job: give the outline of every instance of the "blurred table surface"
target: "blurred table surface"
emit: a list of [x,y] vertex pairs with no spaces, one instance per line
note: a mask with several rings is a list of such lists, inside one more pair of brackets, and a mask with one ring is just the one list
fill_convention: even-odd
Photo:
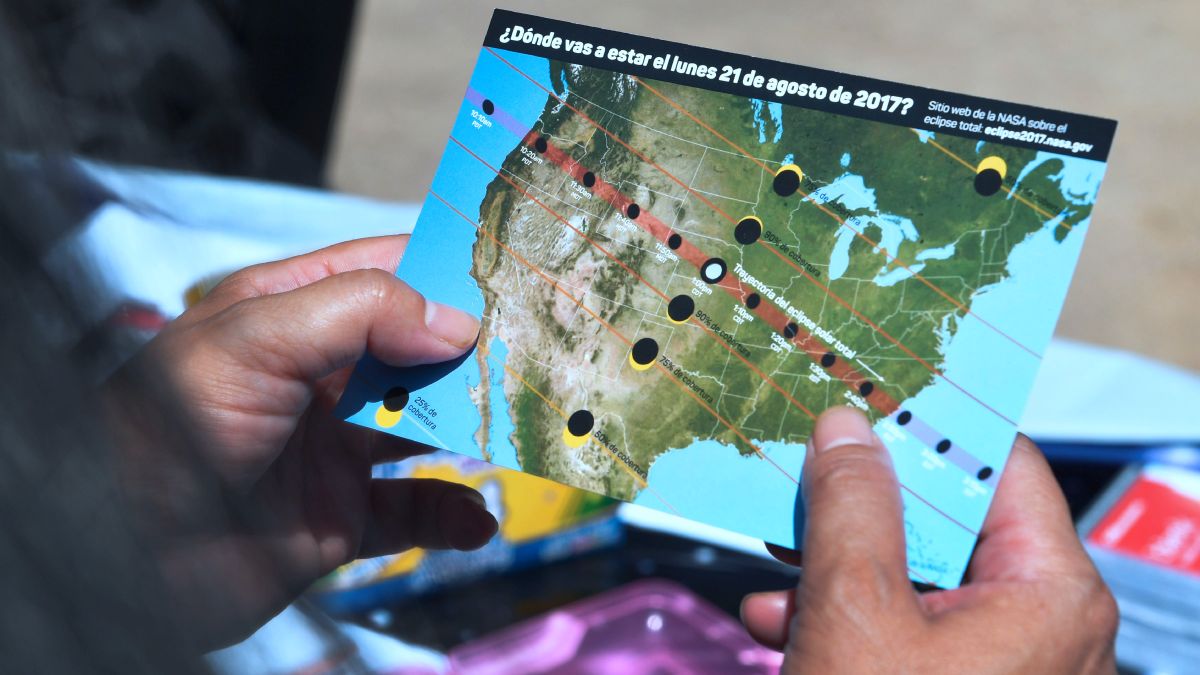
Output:
[[[630,527],[622,545],[536,568],[486,578],[414,598],[382,603],[379,607],[349,619],[415,644],[443,651],[565,605],[639,579],[658,578],[674,579],[734,618],[739,616],[740,602],[746,593],[795,587],[799,577],[796,569],[765,558],[678,536]],[[1054,463],[1055,472],[1068,497],[1074,517],[1078,517],[1120,469],[1120,465],[1099,465],[1083,462]]]

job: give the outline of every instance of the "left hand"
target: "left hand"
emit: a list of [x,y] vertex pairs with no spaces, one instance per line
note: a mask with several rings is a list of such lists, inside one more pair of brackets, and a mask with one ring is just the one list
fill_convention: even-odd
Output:
[[[462,312],[427,300],[393,275],[408,238],[395,236],[354,241],[281,262],[258,265],[233,274],[163,331],[109,386],[109,399],[122,422],[121,463],[127,491],[150,537],[178,612],[187,617],[201,647],[208,648],[244,637],[324,574],[353,559],[397,552],[413,547],[475,549],[494,536],[498,526],[478,493],[464,486],[436,480],[372,480],[371,466],[428,451],[427,447],[346,423],[330,415],[356,361],[367,352],[391,365],[408,366],[451,360],[475,346],[479,322]],[[154,396],[146,373],[164,376],[171,396]],[[192,427],[190,437],[175,430],[181,420]]]

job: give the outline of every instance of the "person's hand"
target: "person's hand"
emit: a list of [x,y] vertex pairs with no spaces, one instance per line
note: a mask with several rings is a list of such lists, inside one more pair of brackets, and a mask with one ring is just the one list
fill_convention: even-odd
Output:
[[908,580],[901,497],[889,455],[860,412],[838,407],[822,415],[813,434],[802,478],[808,520],[804,541],[801,582],[796,590],[748,595],[742,605],[743,622],[758,641],[785,650],[784,673],[1115,673],[1113,643],[1117,619],[1115,602],[1079,542],[1060,491],[1040,451],[1025,436],[1017,439],[983,529],[963,587],[917,595]]
[[[391,365],[406,366],[445,361],[461,356],[475,344],[480,324],[456,309],[429,302],[393,275],[408,238],[396,236],[354,241],[295,258],[237,271],[156,337],[128,370],[114,378],[111,400],[122,420],[125,483],[143,517],[174,602],[202,647],[225,643],[246,635],[324,574],[353,559],[397,552],[413,547],[471,549],[484,545],[498,530],[479,493],[464,486],[436,480],[372,480],[371,465],[425,452],[429,448],[337,420],[330,414],[356,361],[366,352]],[[170,383],[164,400],[148,400],[147,372]],[[189,435],[172,434],[173,427],[186,422],[192,429]]]

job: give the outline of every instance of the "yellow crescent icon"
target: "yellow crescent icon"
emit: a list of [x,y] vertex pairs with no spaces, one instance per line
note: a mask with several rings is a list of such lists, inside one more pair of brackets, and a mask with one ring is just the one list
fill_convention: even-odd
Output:
[[577,448],[589,441],[590,435],[577,436],[571,433],[568,427],[564,427],[562,432],[564,441],[567,446],[573,448]]
[[976,168],[976,174],[980,173],[988,169],[996,170],[1000,174],[1001,178],[1005,178],[1007,168],[1006,163],[1001,157],[992,155],[985,158],[980,162]]
[[792,171],[796,173],[800,181],[802,181],[804,177],[803,171],[798,165],[792,164],[788,164],[781,167],[775,174],[777,176],[787,171]]
[[391,411],[381,404],[375,412],[375,421],[378,426],[382,428],[390,428],[395,426],[400,420],[403,414],[403,410],[395,411]]
[[632,350],[628,357],[629,363],[635,370],[640,371],[644,371],[648,369],[653,365],[654,361],[645,364],[641,364],[636,361],[633,357]]

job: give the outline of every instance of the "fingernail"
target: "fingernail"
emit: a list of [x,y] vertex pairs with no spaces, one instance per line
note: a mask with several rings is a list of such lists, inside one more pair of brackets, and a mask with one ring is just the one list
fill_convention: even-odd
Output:
[[764,608],[782,612],[787,611],[790,599],[787,592],[779,591],[752,592],[746,596],[745,600],[750,602],[759,604]]
[[822,453],[840,447],[851,445],[864,445],[869,446],[875,444],[875,435],[868,419],[861,411],[848,407],[836,407],[825,411],[818,420],[810,440],[816,453]]
[[426,301],[425,322],[428,330],[441,340],[459,349],[467,349],[475,343],[479,334],[480,325],[478,320],[472,316],[455,308],[432,301]]

